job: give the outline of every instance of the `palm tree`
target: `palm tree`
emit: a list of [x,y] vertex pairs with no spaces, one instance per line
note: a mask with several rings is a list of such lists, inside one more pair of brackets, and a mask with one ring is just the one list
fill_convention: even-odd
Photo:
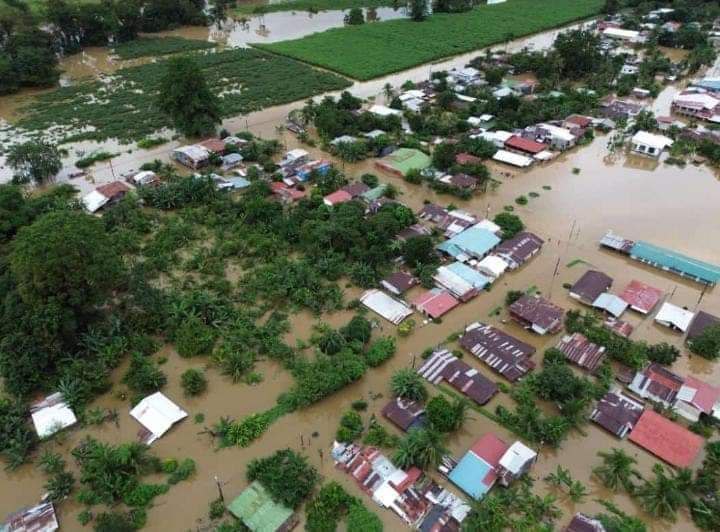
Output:
[[383,88],[383,92],[385,97],[388,102],[392,100],[394,96],[394,91],[393,87],[390,83],[386,83]]
[[618,491],[621,487],[627,491],[632,493],[635,488],[633,478],[640,479],[640,474],[632,467],[637,463],[636,459],[629,455],[622,449],[613,448],[610,452],[599,452],[598,454],[603,460],[603,464],[593,469],[593,473],[597,476],[606,487],[614,491]]
[[657,463],[653,469],[656,478],[647,481],[637,488],[636,493],[641,502],[642,507],[653,516],[674,521],[677,513],[678,509],[689,504],[690,500],[689,491],[692,484],[692,474],[690,470],[684,469],[676,473]]
[[547,475],[544,479],[547,483],[553,487],[557,488],[561,488],[564,486],[569,486],[573,480],[568,469],[563,468],[562,466],[558,465],[555,472]]
[[391,377],[390,386],[394,395],[408,400],[421,401],[427,397],[427,391],[422,381],[422,377],[410,368],[405,368],[396,371]]
[[451,406],[452,418],[451,429],[454,431],[459,430],[469,418],[469,402],[463,397],[457,397],[453,402]]
[[428,429],[416,429],[410,431],[401,441],[393,457],[393,462],[399,467],[405,469],[409,467],[416,466],[422,469],[433,468],[439,464],[443,456],[447,454],[447,450],[444,446],[442,436],[439,432]]
[[572,481],[568,488],[568,495],[570,499],[573,503],[579,503],[583,501],[587,495],[587,488],[579,481]]

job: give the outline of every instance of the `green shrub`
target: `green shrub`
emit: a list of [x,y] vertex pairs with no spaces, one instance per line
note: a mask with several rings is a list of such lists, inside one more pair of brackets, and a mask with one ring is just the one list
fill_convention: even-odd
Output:
[[340,425],[336,433],[336,440],[343,443],[349,443],[357,440],[361,435],[364,428],[361,416],[356,411],[349,411],[344,413],[340,421]]
[[186,395],[193,396],[203,393],[207,388],[207,380],[204,374],[201,370],[191,368],[185,371],[181,376],[181,385]]
[[215,332],[198,317],[191,316],[179,327],[174,336],[178,353],[183,357],[190,357],[207,354],[211,352],[215,341]]
[[247,477],[250,482],[258,480],[270,494],[274,500],[291,508],[296,508],[313,490],[319,478],[316,469],[308,463],[306,458],[289,449],[278,451],[269,457],[251,460],[247,468]]

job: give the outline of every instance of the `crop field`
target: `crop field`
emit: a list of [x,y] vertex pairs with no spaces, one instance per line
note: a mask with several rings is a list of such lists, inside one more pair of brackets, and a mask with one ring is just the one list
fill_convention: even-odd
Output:
[[122,59],[133,59],[141,57],[154,56],[159,56],[185,52],[209,49],[215,47],[217,43],[195,39],[187,39],[180,37],[166,37],[162,38],[146,37],[123,43],[115,47],[113,51],[117,55]]
[[332,29],[298,39],[256,46],[276,53],[291,57],[338,72],[359,80],[371,79],[443,58],[463,53],[518,37],[535,33],[589,17],[598,13],[604,4],[603,0],[510,0],[504,4],[484,5],[465,13],[432,15],[422,22],[401,19]]
[[[58,125],[61,131],[58,140],[64,142],[113,138],[126,142],[142,139],[169,125],[169,120],[154,105],[160,81],[165,71],[164,61],[119,70],[108,80],[90,82],[63,88],[38,96],[22,111],[25,115],[14,125],[29,130],[45,130]],[[349,81],[334,74],[317,70],[294,60],[251,49],[237,49],[218,52],[198,53],[199,62],[213,91],[220,96],[222,115],[226,117],[249,113],[268,107],[303,99],[316,94],[344,88],[350,85]]]
[[396,5],[404,5],[404,3],[397,0],[288,0],[271,3],[253,2],[239,3],[237,7],[232,10],[237,14],[253,14],[260,8],[265,12],[298,11],[310,11],[343,10],[355,7],[392,7]]

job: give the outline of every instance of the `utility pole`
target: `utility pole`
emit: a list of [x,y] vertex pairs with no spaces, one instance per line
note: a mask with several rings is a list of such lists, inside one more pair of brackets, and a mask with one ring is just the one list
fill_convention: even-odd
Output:
[[218,491],[219,499],[224,502],[225,501],[223,492],[222,488],[222,484],[218,476],[216,475],[215,474],[214,478]]

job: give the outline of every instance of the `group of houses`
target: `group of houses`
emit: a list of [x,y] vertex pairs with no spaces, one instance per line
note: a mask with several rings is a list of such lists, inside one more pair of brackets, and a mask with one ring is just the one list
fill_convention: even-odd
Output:
[[416,290],[408,303],[400,298],[407,292],[419,285],[419,280],[406,271],[396,272],[381,281],[379,289],[370,289],[359,298],[363,304],[396,326],[416,310],[429,319],[437,320],[456,307],[472,299],[494,283],[509,270],[514,270],[524,265],[541,250],[544,241],[535,234],[524,231],[508,239],[501,239],[501,228],[490,220],[482,220],[463,210],[449,210],[429,202],[418,213],[418,218],[427,224],[419,223],[405,230],[398,238],[405,239],[432,234],[427,225],[437,228],[447,238],[435,247],[444,258],[444,262],[436,270],[433,276],[434,288],[422,290],[418,295]]
[[359,488],[381,507],[391,510],[409,526],[422,531],[447,530],[459,530],[462,522],[470,511],[470,506],[462,499],[436,483],[420,469],[413,467],[406,471],[396,466],[378,449],[353,443],[348,444],[335,442],[332,449],[332,456],[337,468],[352,477]]

